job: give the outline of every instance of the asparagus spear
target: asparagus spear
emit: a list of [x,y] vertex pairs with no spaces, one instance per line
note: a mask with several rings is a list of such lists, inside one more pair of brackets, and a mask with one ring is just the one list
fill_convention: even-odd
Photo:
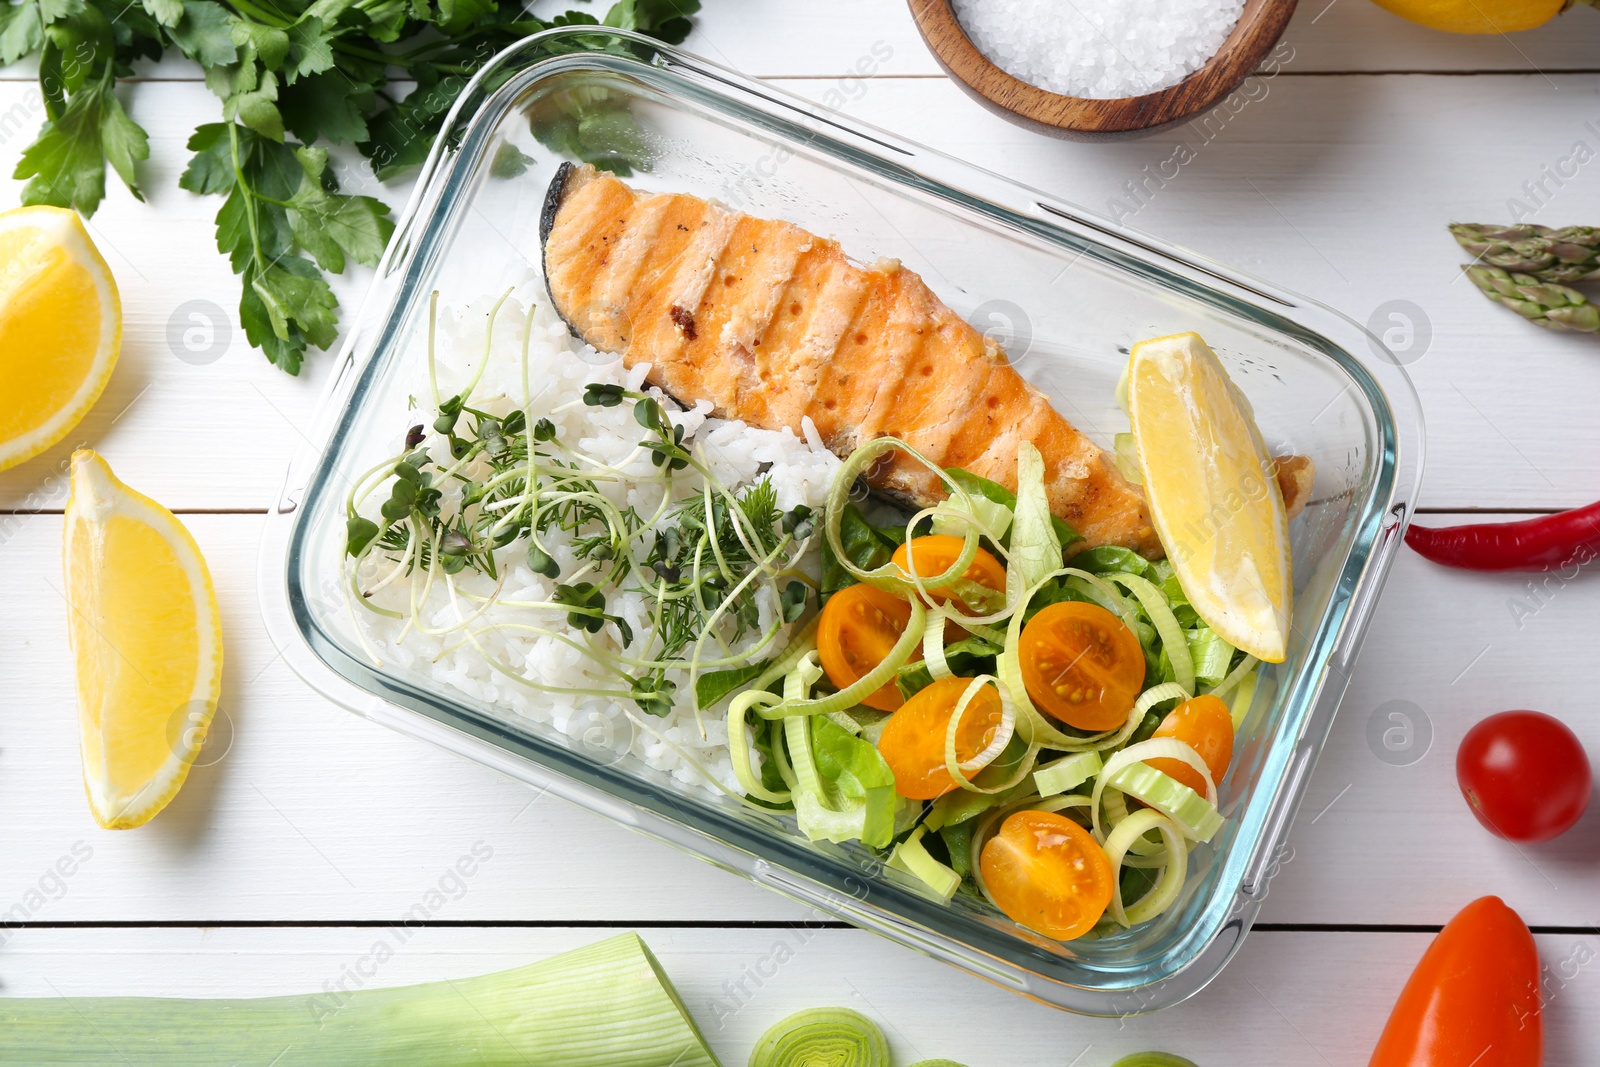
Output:
[[1600,227],[1573,226],[1557,229],[1536,225],[1502,227],[1479,224],[1451,224],[1450,229],[1457,242],[1481,263],[1535,277],[1538,281],[1565,284],[1600,278]]
[[1511,309],[1537,325],[1556,330],[1573,330],[1593,333],[1600,332],[1600,307],[1590,303],[1584,295],[1564,285],[1541,281],[1539,277],[1524,273],[1513,273],[1497,266],[1467,265],[1462,268],[1476,286],[1489,298]]

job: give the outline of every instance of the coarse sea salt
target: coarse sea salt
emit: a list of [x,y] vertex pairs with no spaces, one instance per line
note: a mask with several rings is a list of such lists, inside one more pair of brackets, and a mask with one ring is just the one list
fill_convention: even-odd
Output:
[[1216,54],[1241,16],[1244,0],[953,0],[953,9],[970,39],[992,62],[1019,79],[1049,91],[1073,96],[1108,99],[1141,95],[1177,84]]

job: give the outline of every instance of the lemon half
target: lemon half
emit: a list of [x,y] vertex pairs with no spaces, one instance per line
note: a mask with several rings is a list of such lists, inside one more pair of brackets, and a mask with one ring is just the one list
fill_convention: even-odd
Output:
[[1201,619],[1228,642],[1267,663],[1285,660],[1292,598],[1291,567],[1287,517],[1273,462],[1248,405],[1213,352],[1197,334],[1188,333],[1145,341],[1132,347],[1128,373],[1128,409],[1152,519],[1186,595]]
[[1374,0],[1379,6],[1410,21],[1440,31],[1464,34],[1503,34],[1531,29],[1541,26],[1565,10],[1573,0]]
[[65,512],[64,562],[70,639],[76,667],[84,780],[92,814],[103,828],[134,828],[150,820],[177,794],[202,744],[219,699],[223,653],[219,610],[210,574],[195,541],[170,511],[119,482],[100,455],[81,449],[72,456],[71,493]]
[[0,213],[0,384],[0,471],[48,449],[71,430],[100,396],[117,361],[121,337],[121,306],[115,282],[75,211],[34,205]]

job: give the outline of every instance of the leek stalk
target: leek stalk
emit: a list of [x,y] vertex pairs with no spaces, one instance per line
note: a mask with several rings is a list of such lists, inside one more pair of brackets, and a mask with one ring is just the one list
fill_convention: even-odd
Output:
[[524,967],[471,978],[400,987],[243,1000],[145,998],[141,997],[0,999],[0,1063],[39,1065],[118,1063],[130,1067],[193,1067],[229,1064],[238,1067],[466,1067],[525,1067],[529,1064],[583,1064],[590,1067],[718,1067],[718,1063],[652,953],[636,934],[628,933]]

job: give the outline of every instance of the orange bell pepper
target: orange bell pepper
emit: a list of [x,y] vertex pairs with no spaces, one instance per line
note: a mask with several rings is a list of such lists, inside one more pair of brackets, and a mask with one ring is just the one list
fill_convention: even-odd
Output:
[[1543,1051],[1539,956],[1532,935],[1517,913],[1493,895],[1471,902],[1447,924],[1426,951],[1400,995],[1368,1066],[1372,1067],[1541,1067]]

